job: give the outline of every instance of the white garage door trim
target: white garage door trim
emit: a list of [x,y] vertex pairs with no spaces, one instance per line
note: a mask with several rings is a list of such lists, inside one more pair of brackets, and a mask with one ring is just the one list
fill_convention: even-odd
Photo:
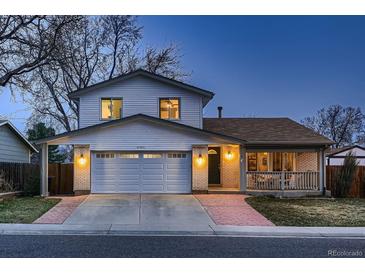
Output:
[[191,181],[191,151],[175,152],[146,152],[148,151],[138,152],[115,151],[109,152],[97,152],[92,152],[91,167],[91,192],[94,193],[191,193],[192,186]]

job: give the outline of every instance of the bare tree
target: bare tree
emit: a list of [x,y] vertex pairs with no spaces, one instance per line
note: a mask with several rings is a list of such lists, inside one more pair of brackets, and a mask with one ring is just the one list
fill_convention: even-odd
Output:
[[65,16],[36,16],[0,16],[0,86],[5,86],[15,77],[31,71],[47,63],[47,59],[54,50],[59,38],[67,25],[77,20],[77,17]]
[[175,44],[171,44],[167,47],[162,49],[147,48],[146,53],[144,59],[144,63],[143,68],[148,71],[158,74],[160,74],[173,79],[180,79],[184,78],[190,74],[186,73],[179,69],[175,69],[180,67],[180,62],[181,56],[179,53],[179,48]]
[[136,62],[131,62],[131,56],[134,56],[133,51],[137,43],[142,37],[141,32],[142,28],[136,25],[136,18],[131,16],[104,16],[100,18],[103,28],[103,37],[105,48],[109,53],[110,57],[110,65],[108,79],[110,79],[117,75],[123,74],[135,69]]
[[335,142],[334,147],[340,147],[346,145],[350,145],[355,143],[364,128],[364,116],[362,113],[360,108],[348,107],[344,107],[340,105],[333,105],[327,108],[323,108],[318,111],[316,115],[311,117],[307,117],[300,122],[304,125],[323,135],[324,135],[331,139]]
[[140,50],[138,45],[142,36],[141,32],[142,28],[137,25],[135,16],[113,16],[89,17],[85,16],[78,20],[76,25],[67,29],[58,39],[54,49],[47,59],[47,63],[17,77],[12,82],[11,88],[21,91],[24,101],[32,107],[33,113],[28,122],[29,126],[40,121],[52,126],[59,131],[70,131],[76,128],[78,113],[78,105],[68,96],[72,92],[132,71],[138,68],[143,68],[152,72],[161,74],[171,78],[178,79],[185,76],[181,71],[179,52],[177,46],[171,45],[163,49],[148,48],[145,52]]

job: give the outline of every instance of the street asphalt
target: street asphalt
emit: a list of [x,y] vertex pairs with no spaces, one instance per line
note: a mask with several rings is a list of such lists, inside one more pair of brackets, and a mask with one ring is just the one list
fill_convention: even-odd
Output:
[[240,258],[251,257],[316,257],[365,257],[365,239],[335,238],[286,238],[264,237],[228,237],[206,236],[117,236],[106,235],[104,236],[82,235],[0,235],[0,257],[54,257],[59,258],[66,257],[89,258],[119,258],[123,257],[142,258],[160,257],[164,258],[183,257],[193,258],[226,257]]

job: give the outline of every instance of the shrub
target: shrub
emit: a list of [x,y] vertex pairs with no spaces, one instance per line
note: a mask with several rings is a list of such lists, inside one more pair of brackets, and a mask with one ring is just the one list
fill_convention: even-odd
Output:
[[355,173],[358,165],[358,160],[357,162],[356,158],[352,152],[350,151],[346,156],[344,160],[343,166],[341,168],[336,181],[336,196],[339,197],[346,197],[348,194],[351,188]]
[[24,189],[23,191],[24,195],[31,196],[41,195],[40,194],[40,176],[36,174],[31,174],[27,179],[24,184]]
[[2,170],[0,170],[0,193],[9,192],[15,191],[14,190],[14,185],[12,181],[12,179],[10,182],[6,180],[5,176],[5,172]]

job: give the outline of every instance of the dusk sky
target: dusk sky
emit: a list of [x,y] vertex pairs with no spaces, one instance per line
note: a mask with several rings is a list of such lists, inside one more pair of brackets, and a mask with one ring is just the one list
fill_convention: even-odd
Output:
[[[216,116],[216,107],[222,104],[224,117],[289,117],[298,121],[307,116],[312,115],[320,108],[335,104],[358,106],[365,110],[365,17],[338,16],[334,17],[323,16],[188,16],[142,16],[137,20],[144,28],[143,45],[162,46],[174,42],[180,45],[184,70],[193,73],[187,82],[212,91],[217,94],[205,109],[205,117]],[[10,102],[9,90],[4,90],[0,96],[0,115],[9,115],[13,122],[20,130],[24,130],[25,119],[29,116],[29,112],[23,110],[27,107],[19,103]]]

